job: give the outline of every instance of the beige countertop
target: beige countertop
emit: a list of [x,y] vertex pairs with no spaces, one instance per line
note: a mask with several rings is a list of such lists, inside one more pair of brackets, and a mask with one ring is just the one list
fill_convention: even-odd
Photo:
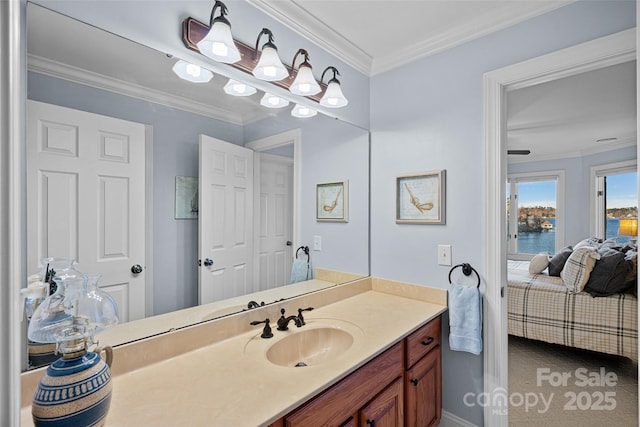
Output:
[[[317,298],[330,298],[331,290],[283,302],[276,306],[236,315],[190,328],[189,340],[213,330],[216,321],[218,329],[239,322],[236,326],[241,332],[168,358],[134,369],[114,368],[113,395],[106,426],[259,426],[271,423],[349,374],[419,327],[446,310],[446,290],[423,287],[367,278],[368,284],[357,284],[332,291],[353,294],[336,301],[323,301]],[[355,341],[349,349],[331,361],[302,368],[283,367],[272,364],[264,356],[267,346],[289,335],[324,325],[331,325],[352,332]],[[299,329],[291,323],[289,331],[278,331],[275,326],[280,307],[285,307],[288,315],[296,313],[298,309],[315,300],[318,304],[314,310],[305,314],[307,325]],[[259,338],[263,325],[247,328],[248,320],[262,320],[266,314],[272,319],[274,337],[268,340]],[[30,406],[24,405],[22,412],[22,425],[31,425]],[[168,336],[164,345],[183,345],[177,330],[174,341]],[[114,357],[131,358],[124,349]],[[146,348],[150,352],[156,351],[150,341]]]

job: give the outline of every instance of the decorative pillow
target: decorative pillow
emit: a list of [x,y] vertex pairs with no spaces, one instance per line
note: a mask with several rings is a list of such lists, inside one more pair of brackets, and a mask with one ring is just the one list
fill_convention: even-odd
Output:
[[599,250],[604,249],[614,249],[620,251],[621,247],[621,245],[617,243],[617,238],[608,238],[610,239],[606,239],[599,247]]
[[545,253],[541,253],[534,256],[531,260],[529,266],[529,274],[539,274],[547,268],[549,264],[549,255]]
[[560,276],[564,283],[570,293],[577,293],[583,290],[595,265],[596,261],[600,259],[600,255],[595,248],[588,246],[583,246],[573,251],[567,260],[564,267],[561,272]]
[[586,246],[597,248],[599,247],[600,243],[600,239],[599,239],[595,237],[590,237],[585,239],[584,239],[579,242],[575,245],[574,246],[574,250],[575,250],[581,247]]
[[568,246],[563,248],[554,255],[549,261],[548,267],[550,276],[555,276],[559,277],[562,270],[567,260],[571,254],[573,250],[572,246]]
[[611,249],[601,249],[598,251],[601,257],[595,264],[595,265],[584,288],[585,291],[596,297],[607,296],[627,291],[629,288],[627,276],[630,269],[624,253]]

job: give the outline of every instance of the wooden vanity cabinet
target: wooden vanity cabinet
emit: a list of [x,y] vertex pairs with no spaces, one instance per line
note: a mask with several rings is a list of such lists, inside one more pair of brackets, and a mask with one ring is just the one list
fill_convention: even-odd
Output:
[[[284,427],[309,427],[350,425],[351,419],[358,425],[367,425],[359,421],[360,413],[366,409],[369,416],[373,416],[377,414],[387,415],[381,407],[391,398],[385,393],[389,385],[402,378],[403,372],[403,342],[399,342],[392,347],[327,390],[284,417]],[[402,415],[402,387],[393,391],[398,395],[399,411]],[[379,401],[374,399],[380,397]]]
[[420,427],[437,426],[441,418],[441,360],[440,333],[441,321],[438,317],[406,338],[406,370],[404,378],[404,390],[405,426],[410,427]]
[[440,335],[441,319],[437,317],[366,364],[339,382],[269,426],[271,427],[318,427],[323,426],[346,427],[418,427],[437,426],[441,417],[441,358]]

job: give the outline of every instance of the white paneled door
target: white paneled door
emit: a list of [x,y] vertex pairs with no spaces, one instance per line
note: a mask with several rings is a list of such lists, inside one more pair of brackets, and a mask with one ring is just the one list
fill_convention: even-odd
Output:
[[258,268],[257,277],[261,279],[257,284],[260,290],[281,286],[290,282],[290,275],[293,255],[292,246],[293,222],[292,218],[293,204],[291,195],[293,184],[293,159],[284,157],[265,154],[259,154],[260,164],[260,185],[259,196],[260,209],[258,237]]
[[[145,211],[146,207],[145,186],[145,125],[34,101],[27,101],[27,150],[28,272],[35,272],[42,257],[67,257],[77,260],[79,271],[101,273],[100,287],[111,295],[118,305],[120,323],[145,317]],[[140,266],[142,271],[135,274],[136,266]]]
[[245,294],[253,290],[253,150],[203,135],[200,135],[199,191],[199,257],[200,261],[199,276],[199,303],[203,304]]

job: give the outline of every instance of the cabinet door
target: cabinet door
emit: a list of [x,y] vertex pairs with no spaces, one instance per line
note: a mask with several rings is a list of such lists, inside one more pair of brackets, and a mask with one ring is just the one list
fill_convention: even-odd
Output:
[[399,378],[390,385],[364,407],[359,411],[359,423],[360,427],[399,427],[403,426],[403,413],[402,396],[403,392],[402,379]]
[[438,346],[416,363],[413,368],[407,371],[405,377],[405,400],[406,422],[407,427],[418,427],[437,426],[440,420],[441,414],[441,350]]

